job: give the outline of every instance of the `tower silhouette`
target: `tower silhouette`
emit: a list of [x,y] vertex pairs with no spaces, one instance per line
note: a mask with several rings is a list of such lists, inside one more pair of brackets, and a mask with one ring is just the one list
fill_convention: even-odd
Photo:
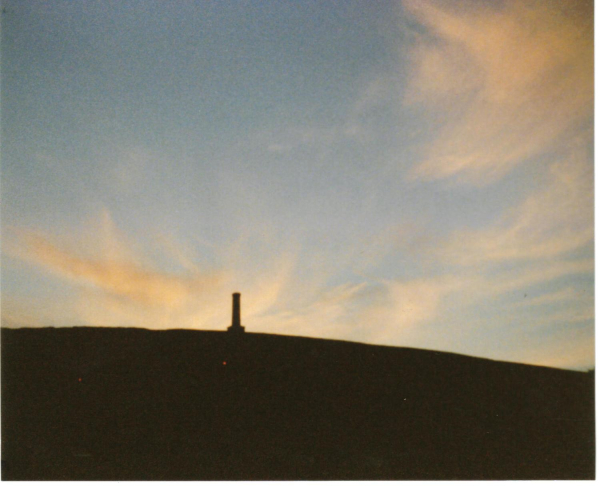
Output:
[[241,326],[240,307],[240,302],[241,294],[236,292],[232,294],[233,299],[232,312],[232,322],[231,326],[227,328],[227,332],[238,334],[245,332],[245,327]]

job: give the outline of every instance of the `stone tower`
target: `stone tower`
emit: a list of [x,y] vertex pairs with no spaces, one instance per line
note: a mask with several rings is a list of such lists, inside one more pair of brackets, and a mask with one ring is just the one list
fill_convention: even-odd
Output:
[[240,303],[241,293],[233,293],[232,321],[231,326],[227,328],[227,331],[231,333],[240,334],[245,332],[245,328],[241,324],[240,307]]

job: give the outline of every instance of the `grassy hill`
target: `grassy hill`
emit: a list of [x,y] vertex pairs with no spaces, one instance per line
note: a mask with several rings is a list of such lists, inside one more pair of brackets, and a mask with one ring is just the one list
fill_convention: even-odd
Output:
[[2,479],[105,479],[175,480],[264,479],[583,479],[594,478],[594,374],[499,362],[447,353],[284,336],[246,334],[237,339],[223,332],[177,330],[167,331],[103,328],[2,329]]

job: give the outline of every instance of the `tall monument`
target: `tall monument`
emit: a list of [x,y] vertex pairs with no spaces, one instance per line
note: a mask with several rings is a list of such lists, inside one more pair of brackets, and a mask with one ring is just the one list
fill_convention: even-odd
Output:
[[228,332],[236,334],[240,334],[245,332],[245,327],[241,326],[240,307],[240,303],[241,293],[233,293],[232,321],[231,327],[226,328]]

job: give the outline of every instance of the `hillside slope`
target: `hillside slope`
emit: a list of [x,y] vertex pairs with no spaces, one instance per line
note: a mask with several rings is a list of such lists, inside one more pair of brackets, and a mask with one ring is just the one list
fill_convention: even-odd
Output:
[[577,479],[594,478],[594,374],[498,362],[441,352],[249,333],[236,339],[224,332],[98,328],[44,329],[2,329],[2,479],[151,479],[155,480],[218,479]]

